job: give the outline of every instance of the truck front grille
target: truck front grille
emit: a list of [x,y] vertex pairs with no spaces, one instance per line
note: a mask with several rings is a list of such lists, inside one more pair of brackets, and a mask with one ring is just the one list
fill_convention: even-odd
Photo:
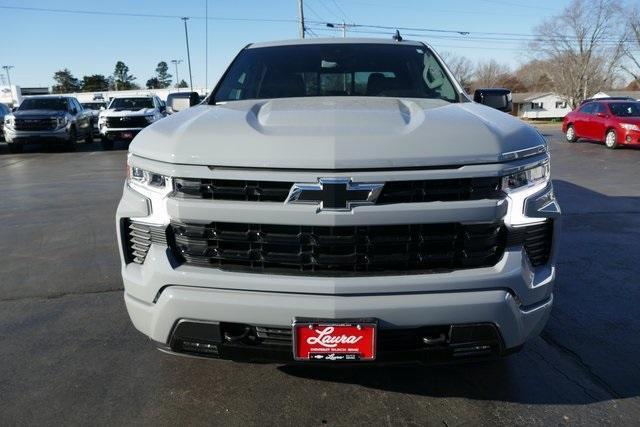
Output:
[[147,126],[150,124],[144,116],[125,116],[123,117],[107,117],[106,123],[109,129],[128,128],[142,128]]
[[[376,204],[409,203],[444,201],[459,201],[500,198],[500,180],[496,177],[482,177],[478,178],[444,179],[438,180],[391,181],[386,182]],[[294,182],[262,181],[230,180],[183,178],[175,178],[174,183],[174,190],[173,197],[189,199],[229,200],[238,201],[271,202],[281,202],[285,201]]]
[[414,274],[493,266],[503,256],[506,240],[506,228],[500,223],[465,225],[457,223],[368,226],[306,226],[228,223],[214,222],[206,225],[172,222],[169,228],[169,244],[176,256],[189,264],[214,267],[228,270],[290,274],[300,273],[314,275]]
[[21,131],[37,131],[52,130],[56,128],[57,124],[56,119],[52,118],[37,118],[31,119],[15,118],[15,129]]

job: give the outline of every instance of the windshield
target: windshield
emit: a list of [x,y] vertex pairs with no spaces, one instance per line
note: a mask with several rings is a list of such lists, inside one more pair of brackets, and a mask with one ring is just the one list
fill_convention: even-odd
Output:
[[146,108],[154,108],[153,102],[152,98],[144,97],[139,97],[135,98],[114,98],[111,103],[109,108],[119,110],[130,110],[134,111]]
[[67,111],[67,100],[64,98],[25,98],[17,110],[23,111],[24,110],[48,110]]
[[106,103],[97,102],[93,102],[91,103],[83,103],[81,104],[85,109],[98,110],[102,107],[106,107]]
[[635,117],[640,116],[640,103],[625,102],[627,103],[610,103],[609,107],[613,115],[621,117]]
[[212,98],[213,102],[273,98],[325,96],[364,96],[444,99],[449,102],[458,102],[458,97],[453,85],[431,51],[422,46],[373,44],[320,44],[316,45],[296,45],[246,49],[241,52],[230,67]]

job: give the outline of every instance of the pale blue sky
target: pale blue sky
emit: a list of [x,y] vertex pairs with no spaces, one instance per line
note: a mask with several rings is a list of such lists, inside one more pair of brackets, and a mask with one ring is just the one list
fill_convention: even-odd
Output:
[[[13,64],[12,83],[24,86],[49,86],[53,84],[52,76],[55,71],[67,66],[77,78],[90,74],[112,74],[115,61],[122,60],[127,64],[141,86],[153,75],[156,64],[161,60],[183,59],[179,72],[181,80],[188,77],[183,23],[177,16],[190,16],[189,28],[194,86],[204,86],[205,80],[205,0],[112,0],[106,1],[66,0],[0,0],[0,27],[3,33],[0,65]],[[462,36],[436,32],[404,37],[429,42],[439,51],[467,56],[474,61],[493,58],[513,66],[527,60],[529,53],[521,36],[478,34],[484,32],[531,34],[535,26],[547,17],[560,11],[570,0],[446,0],[305,0],[307,20],[367,24],[467,31],[472,33],[461,40]],[[209,17],[214,18],[232,18],[266,20],[283,20],[287,22],[209,20],[209,89],[213,85],[235,54],[249,42],[294,38],[298,36],[297,16],[297,0],[209,0]],[[105,13],[91,14],[12,9],[9,7],[60,9],[71,11],[92,11]],[[339,32],[327,30],[316,23],[315,33],[324,36],[338,36]],[[349,35],[357,36],[390,37],[386,34],[361,34],[350,30]],[[118,13],[168,16],[123,16]],[[416,32],[402,31],[408,35]]]

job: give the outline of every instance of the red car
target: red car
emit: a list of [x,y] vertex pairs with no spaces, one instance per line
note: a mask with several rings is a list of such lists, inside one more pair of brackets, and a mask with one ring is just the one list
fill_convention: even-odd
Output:
[[622,145],[633,145],[640,146],[640,102],[633,101],[603,100],[585,102],[577,109],[565,116],[562,129],[566,136],[567,141],[574,142],[581,138],[603,142],[608,148],[613,149]]

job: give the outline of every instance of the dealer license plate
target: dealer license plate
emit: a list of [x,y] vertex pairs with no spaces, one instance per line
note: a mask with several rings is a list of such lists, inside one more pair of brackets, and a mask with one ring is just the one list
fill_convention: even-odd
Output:
[[334,362],[367,361],[375,360],[376,354],[376,346],[377,324],[374,320],[369,319],[361,321],[357,320],[322,320],[294,319],[293,328],[293,351],[294,359],[300,361],[327,361]]

